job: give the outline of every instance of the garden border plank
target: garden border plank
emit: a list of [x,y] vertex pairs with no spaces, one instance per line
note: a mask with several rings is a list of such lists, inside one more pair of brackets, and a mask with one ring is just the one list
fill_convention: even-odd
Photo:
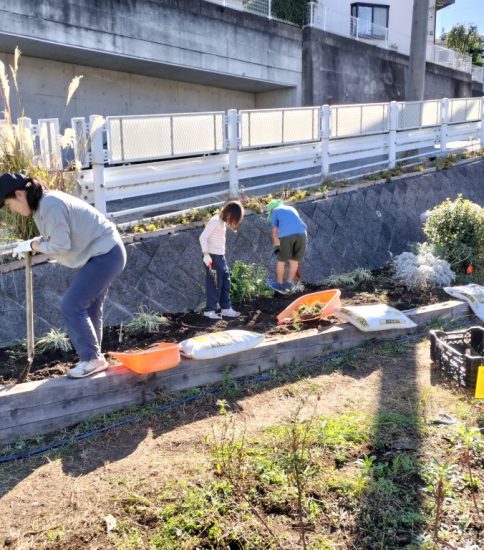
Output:
[[[229,370],[231,378],[259,374],[270,369],[288,364],[293,361],[324,355],[362,345],[372,340],[377,341],[392,339],[412,331],[392,330],[376,333],[364,333],[346,323],[319,330],[314,329],[270,339],[255,348],[240,353],[209,360],[197,360],[183,359],[176,368],[141,376],[134,373],[123,367],[116,367],[92,377],[74,380],[64,377],[0,387],[0,444],[44,434],[74,425],[98,414],[110,412],[132,405],[141,405],[156,398],[160,391],[178,391],[223,381]],[[470,307],[464,302],[453,300],[404,312],[421,327],[436,319],[448,321],[471,315]]]

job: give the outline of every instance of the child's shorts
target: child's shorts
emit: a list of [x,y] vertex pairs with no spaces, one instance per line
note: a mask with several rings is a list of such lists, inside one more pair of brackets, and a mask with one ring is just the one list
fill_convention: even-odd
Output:
[[307,238],[306,234],[296,234],[280,238],[280,249],[277,257],[278,261],[283,261],[285,262],[291,260],[302,261],[304,257],[307,243]]

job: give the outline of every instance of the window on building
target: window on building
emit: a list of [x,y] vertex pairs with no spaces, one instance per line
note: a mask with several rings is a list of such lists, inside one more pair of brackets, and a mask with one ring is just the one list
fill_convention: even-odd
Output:
[[351,24],[351,35],[360,37],[385,40],[387,34],[389,11],[389,6],[364,3],[353,3],[351,6],[351,13],[352,17]]

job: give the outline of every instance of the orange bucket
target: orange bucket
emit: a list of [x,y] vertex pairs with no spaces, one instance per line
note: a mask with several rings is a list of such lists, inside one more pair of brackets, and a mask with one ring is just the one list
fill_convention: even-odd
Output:
[[118,360],[126,367],[139,374],[145,374],[168,369],[175,367],[180,363],[180,358],[179,345],[175,343],[158,343],[144,350],[128,352],[109,352],[110,355]]
[[317,320],[328,316],[334,312],[337,308],[341,307],[340,299],[341,291],[338,289],[332,289],[330,290],[320,291],[304,295],[295,300],[278,315],[277,316],[278,325],[292,323],[297,315],[298,309],[301,305],[304,305],[310,307],[317,303],[323,304],[323,306],[319,312],[315,316],[308,318],[300,319],[301,322],[305,322]]

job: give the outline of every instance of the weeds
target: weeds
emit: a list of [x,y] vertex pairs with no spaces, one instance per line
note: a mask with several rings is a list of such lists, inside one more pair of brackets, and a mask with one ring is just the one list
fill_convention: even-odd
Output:
[[72,345],[66,333],[52,328],[49,332],[36,340],[36,346],[41,352],[50,351],[60,351],[66,353],[72,350]]
[[439,531],[444,503],[446,497],[452,495],[452,488],[455,481],[455,467],[447,462],[441,462],[434,460],[424,473],[426,479],[428,483],[428,491],[433,498],[432,506],[434,513],[434,518],[432,528],[432,532],[433,540],[436,545],[439,541]]
[[318,318],[319,318],[321,312],[325,306],[325,304],[320,302],[316,302],[310,305],[305,304],[301,304],[292,315],[293,319],[292,323],[297,325],[304,321],[312,320]]
[[[427,406],[428,392],[421,392],[410,404],[403,396],[396,405],[398,412],[391,408],[393,402],[385,401],[383,410],[364,414],[345,408],[346,413],[314,417],[305,422],[299,404],[287,421],[262,430],[258,427],[252,439],[247,425],[231,412],[226,401],[218,401],[221,423],[206,442],[211,464],[207,470],[200,466],[183,480],[154,487],[152,479],[136,478],[140,486],[118,487],[125,493],[111,503],[110,511],[117,519],[117,526],[106,538],[119,549],[149,548],[167,550],[186,548],[244,548],[250,550],[279,547],[290,548],[385,548],[432,549],[445,546],[459,548],[474,535],[478,540],[479,528],[467,509],[468,490],[473,491],[479,505],[480,459],[482,439],[476,428],[463,429],[452,438],[448,432],[429,431],[427,442],[419,439],[420,420],[414,409],[420,404],[420,415]],[[336,358],[323,366],[326,374],[352,361],[358,363],[379,364],[383,369],[398,358],[404,369],[413,350],[406,344],[393,342]],[[278,380],[258,387],[262,390],[292,379],[293,384],[287,388],[290,397],[301,401],[308,393],[308,383],[297,384],[304,366],[293,364],[283,373],[277,369]],[[482,420],[482,409],[458,397],[460,415]],[[200,411],[198,402],[196,407],[183,409],[183,418],[199,418]],[[319,374],[319,362],[305,371],[306,376]],[[139,414],[144,418],[156,411],[146,405]],[[171,427],[163,416],[162,423],[168,431]],[[277,543],[263,523],[277,536]],[[95,424],[85,425],[83,429],[92,429]],[[428,497],[422,501],[423,489]],[[364,369],[358,376],[367,376]]]
[[479,484],[473,474],[472,465],[472,459],[473,453],[477,451],[478,453],[482,452],[483,447],[480,441],[481,434],[479,428],[470,428],[469,426],[457,427],[458,434],[458,438],[461,442],[463,449],[463,458],[469,479],[469,487],[477,516],[480,517],[481,515],[477,502],[476,495],[479,489]]
[[221,390],[222,395],[232,400],[239,398],[243,393],[242,387],[237,382],[230,374],[231,370],[231,366],[226,366],[223,370],[223,377],[220,384]]
[[321,282],[321,285],[327,287],[356,289],[364,285],[373,281],[373,276],[370,271],[362,268],[360,268],[350,272],[337,275],[332,275],[328,277]]
[[290,476],[289,480],[292,479],[297,491],[297,513],[301,540],[303,549],[307,548],[305,519],[306,513],[305,504],[307,500],[307,486],[309,479],[309,472],[311,465],[310,445],[311,441],[311,422],[301,422],[300,416],[305,401],[301,401],[289,420],[287,428],[287,437],[286,441],[287,449],[287,457]]
[[259,297],[272,297],[273,291],[267,286],[267,280],[268,276],[267,271],[263,265],[251,264],[247,264],[237,259],[234,264],[231,273],[231,298],[233,303],[238,304]]
[[150,333],[154,333],[159,332],[160,327],[166,326],[169,324],[169,320],[164,316],[154,312],[146,310],[145,308],[141,307],[138,313],[130,320],[124,324],[124,329],[129,332],[135,332],[142,331]]
[[211,450],[217,475],[226,480],[233,489],[236,495],[243,500],[257,519],[265,528],[278,548],[283,549],[278,538],[263,516],[253,503],[249,495],[247,480],[250,471],[245,436],[246,432],[243,428],[241,435],[238,435],[238,431],[235,416],[227,410],[227,403],[222,401],[220,403],[220,413],[224,419],[220,433],[214,433],[213,438],[216,443]]

